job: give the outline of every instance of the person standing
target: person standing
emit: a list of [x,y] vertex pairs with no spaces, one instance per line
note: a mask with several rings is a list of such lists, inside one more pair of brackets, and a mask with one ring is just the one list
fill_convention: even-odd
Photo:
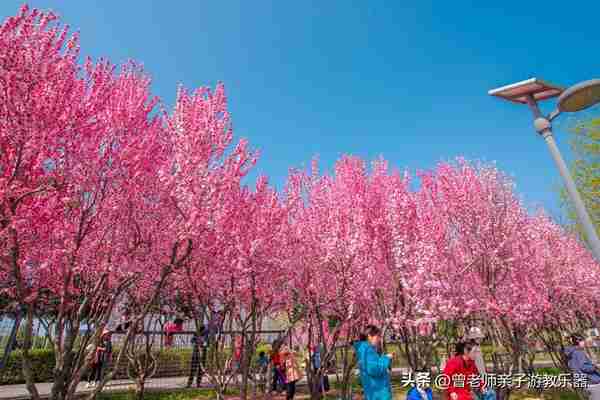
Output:
[[286,384],[286,400],[293,400],[296,390],[296,386],[297,382],[301,379],[302,375],[298,363],[297,357],[297,353],[299,350],[296,346],[296,348],[289,350],[285,349],[282,356],[282,360],[283,366],[285,370]]
[[240,371],[241,367],[242,357],[243,343],[243,339],[241,335],[236,335],[234,341],[233,364],[233,370],[236,374]]
[[207,333],[208,344],[213,343],[216,339],[216,338],[221,332],[222,327],[224,319],[224,313],[221,311],[212,311],[210,318],[208,322]]
[[470,385],[471,378],[478,375],[477,367],[471,357],[471,352],[473,345],[469,342],[459,342],[456,346],[456,355],[448,360],[442,373],[450,379],[447,391],[449,400],[473,400],[472,389]]
[[104,368],[111,360],[112,352],[111,331],[107,329],[104,329],[100,338],[100,343],[95,349],[94,359],[88,380],[88,387],[92,387],[95,386],[102,381]]
[[131,324],[131,318],[130,313],[128,309],[125,309],[121,317],[121,323],[118,324],[115,330],[115,332],[119,333],[123,333],[127,332],[128,329]]
[[381,333],[380,329],[372,325],[368,325],[358,341],[354,343],[354,347],[360,373],[361,384],[363,388],[364,396],[365,400],[391,400],[392,396],[391,392],[390,377],[391,361],[394,354],[380,355],[377,350],[381,342]]
[[[486,337],[478,327],[472,327],[468,333],[467,338],[471,343],[472,347],[471,352],[471,357],[475,364],[478,373],[480,377],[480,382],[485,381],[486,372],[486,368],[480,343]],[[496,394],[493,388],[488,388],[480,386],[473,388],[473,393],[478,400],[496,400]]]
[[584,375],[587,379],[588,386],[586,390],[590,393],[590,400],[600,400],[600,369],[594,365],[586,353],[585,348],[586,342],[582,335],[576,334],[571,337],[571,345],[564,350],[568,360],[568,366],[574,374]]
[[[312,353],[311,366],[316,374],[321,367],[321,357],[322,345],[320,344],[312,347]],[[328,392],[330,389],[329,379],[326,369],[323,373],[319,386],[320,393]]]
[[234,383],[237,384],[241,374],[242,358],[242,354],[243,340],[241,335],[233,334],[232,339],[232,356],[228,364],[228,370],[232,377]]
[[190,365],[190,371],[187,386],[188,388],[192,386],[195,376],[196,380],[196,387],[200,387],[201,382],[203,374],[204,362],[204,355],[206,354],[204,350],[205,346],[205,327],[201,326],[199,331],[194,333],[191,338],[192,351],[192,355]]
[[273,344],[272,349],[270,353],[272,368],[273,377],[271,387],[271,391],[275,392],[275,391],[279,392],[281,387],[285,387],[285,380],[283,372],[282,358],[281,357],[280,348],[283,344],[279,341],[275,341]]

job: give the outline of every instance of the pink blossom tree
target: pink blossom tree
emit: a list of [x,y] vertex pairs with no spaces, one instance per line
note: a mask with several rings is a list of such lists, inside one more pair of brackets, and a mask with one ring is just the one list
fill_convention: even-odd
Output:
[[167,206],[160,209],[161,213],[168,212],[169,219],[163,214],[157,214],[157,221],[161,222],[160,230],[152,229],[159,237],[153,243],[152,253],[158,255],[155,259],[160,266],[160,280],[153,287],[163,286],[165,277],[175,272],[173,284],[188,302],[198,328],[204,318],[202,310],[211,304],[210,295],[220,290],[219,280],[223,275],[210,268],[217,266],[231,265],[231,259],[224,250],[228,244],[222,235],[240,205],[241,181],[256,161],[256,155],[248,150],[246,141],[242,140],[232,149],[233,134],[230,117],[227,109],[224,87],[220,85],[213,91],[207,88],[200,88],[192,93],[180,88],[173,112],[165,116],[164,123],[171,147],[170,164],[158,176],[167,200]]
[[[54,14],[23,9],[19,15],[8,19],[0,28],[1,74],[4,89],[0,102],[3,123],[0,129],[1,156],[0,233],[3,246],[1,271],[14,285],[6,293],[27,310],[27,329],[24,354],[24,374],[33,399],[39,398],[32,374],[29,352],[33,322],[41,303],[54,304],[53,342],[57,358],[51,398],[71,398],[91,361],[85,354],[86,341],[96,341],[121,293],[133,284],[141,291],[149,290],[149,308],[172,271],[191,259],[195,243],[211,226],[213,215],[218,214],[229,191],[238,191],[240,181],[254,161],[243,142],[226,155],[232,136],[222,86],[213,92],[203,88],[191,94],[181,90],[173,113],[162,118],[154,112],[157,101],[149,92],[149,80],[132,64],[117,74],[108,62],[77,64],[78,53],[77,36],[67,39],[67,30],[56,26]],[[76,347],[80,323],[94,324],[96,334]],[[143,320],[147,307],[137,318]],[[101,383],[92,396],[102,389]]]
[[[237,331],[235,335],[218,334],[213,338],[206,372],[217,391],[217,396],[222,396],[230,382],[240,374],[240,391],[243,398],[248,396],[250,377],[255,375],[251,363],[265,316],[273,315],[284,306],[281,291],[282,281],[286,278],[285,269],[281,268],[283,243],[285,239],[284,223],[287,213],[275,191],[268,187],[266,179],[259,178],[254,191],[243,188],[230,198],[232,207],[224,210],[214,222],[211,233],[210,252],[194,260],[178,272],[176,284],[199,326],[204,322],[207,312],[215,308],[221,309],[225,327],[229,331]],[[233,345],[237,339],[239,343],[239,359],[234,361],[234,351],[229,358],[226,346]],[[239,362],[239,369],[231,368],[235,361]]]
[[289,223],[289,239],[292,246],[289,253],[287,290],[290,312],[294,311],[299,305],[302,311],[303,323],[306,329],[309,348],[320,346],[322,365],[316,370],[308,369],[312,398],[320,397],[319,386],[327,365],[335,358],[335,349],[342,338],[347,346],[353,338],[347,335],[351,326],[357,326],[371,313],[374,294],[377,288],[373,286],[372,271],[368,268],[373,261],[372,244],[366,222],[371,205],[366,201],[370,176],[363,161],[353,157],[344,157],[335,164],[335,176],[319,175],[315,160],[311,173],[291,172],[287,188],[287,201],[290,212]]
[[423,176],[423,188],[433,205],[431,209],[446,228],[444,236],[434,242],[443,264],[433,273],[447,283],[441,293],[448,301],[444,319],[469,325],[482,324],[493,341],[510,353],[510,361],[495,357],[496,367],[505,371],[532,368],[535,349],[526,342],[538,331],[538,337],[550,339],[557,328],[564,333],[575,320],[584,321],[595,312],[595,303],[589,295],[597,286],[593,285],[595,273],[588,272],[593,263],[588,252],[548,219],[542,216],[530,216],[515,194],[512,182],[496,169],[489,166],[479,166],[460,160],[454,164],[441,164],[434,172]]
[[427,192],[432,205],[431,209],[445,224],[446,229],[443,240],[436,241],[437,248],[443,258],[443,268],[437,272],[447,284],[443,294],[450,302],[447,306],[446,319],[463,322],[467,326],[476,322],[488,322],[490,331],[499,333],[497,337],[504,347],[511,350],[513,366],[518,367],[523,353],[523,347],[520,339],[524,334],[522,326],[513,323],[513,309],[517,306],[506,293],[524,272],[530,255],[524,252],[522,232],[527,228],[528,215],[513,192],[511,182],[493,167],[478,167],[459,159],[456,164],[440,164],[434,172],[423,179],[423,190]]
[[437,289],[440,283],[431,272],[436,268],[439,257],[432,243],[438,240],[443,227],[431,212],[425,198],[410,190],[410,182],[408,174],[390,170],[385,160],[380,160],[373,165],[366,192],[366,223],[373,261],[366,267],[370,284],[375,288],[373,302],[373,320],[383,328],[384,334],[391,331],[399,341],[400,349],[410,366],[415,369],[430,362],[435,345],[433,336],[420,328],[437,321],[433,313],[440,299]]
[[251,368],[251,364],[259,338],[259,334],[265,317],[274,315],[284,309],[286,293],[282,291],[287,279],[285,266],[286,230],[287,211],[274,189],[269,188],[266,178],[259,178],[254,191],[242,190],[239,204],[222,233],[228,243],[226,260],[231,260],[230,265],[223,265],[226,269],[221,272],[229,280],[217,298],[220,304],[227,304],[241,338],[240,370],[241,378],[240,385],[241,397],[246,398],[248,394],[249,375],[256,375]]
[[545,215],[541,214],[531,218],[530,225],[527,234],[535,244],[534,262],[529,265],[527,279],[536,283],[527,295],[527,310],[523,310],[516,315],[528,325],[533,338],[539,340],[550,355],[556,367],[569,371],[568,364],[564,351],[570,334],[579,333],[595,325],[599,314],[597,293],[600,288],[600,271],[591,255],[572,234],[565,231]]
[[[35,400],[39,397],[32,372],[29,352],[33,323],[42,303],[53,303],[54,324],[51,339],[57,356],[51,398],[70,398],[87,367],[84,346],[75,347],[80,325],[84,320],[101,328],[106,322],[115,300],[132,279],[125,265],[115,265],[109,255],[115,253],[110,241],[115,232],[115,206],[124,194],[122,183],[155,165],[153,133],[159,126],[151,114],[157,101],[148,92],[149,80],[134,66],[127,66],[117,74],[108,62],[93,63],[88,59],[82,67],[76,64],[79,52],[77,36],[68,37],[67,29],[55,24],[55,15],[25,8],[18,15],[5,21],[0,29],[1,75],[4,90],[0,101],[2,125],[0,129],[1,152],[0,235],[2,242],[2,269],[14,285],[9,294],[25,309],[27,318],[23,368],[29,391]],[[143,156],[130,158],[136,151]]]

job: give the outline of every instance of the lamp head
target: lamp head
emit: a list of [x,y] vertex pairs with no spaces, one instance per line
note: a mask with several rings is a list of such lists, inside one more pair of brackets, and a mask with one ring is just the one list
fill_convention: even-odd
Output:
[[559,96],[557,105],[559,110],[562,112],[577,112],[588,108],[596,104],[600,103],[600,79],[594,79],[592,80],[585,81],[571,87],[566,90]]

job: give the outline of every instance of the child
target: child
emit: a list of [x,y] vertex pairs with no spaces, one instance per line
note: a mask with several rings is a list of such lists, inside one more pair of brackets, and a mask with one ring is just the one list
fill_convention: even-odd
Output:
[[[432,400],[432,396],[433,396],[431,387],[427,386],[420,385],[419,383],[415,385],[408,391],[407,395],[406,400]],[[429,372],[423,368],[422,370],[414,371],[418,374],[428,374]]]
[[264,351],[260,351],[262,352],[259,352],[258,362],[259,370],[261,374],[266,374],[269,362],[268,357],[267,359],[266,354]]

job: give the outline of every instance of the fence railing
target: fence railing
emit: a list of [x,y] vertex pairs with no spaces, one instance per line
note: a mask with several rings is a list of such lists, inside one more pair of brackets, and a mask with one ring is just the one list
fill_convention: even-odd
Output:
[[[154,349],[178,349],[192,349],[192,336],[197,332],[193,331],[181,331],[170,334],[164,331],[144,331],[136,334],[137,340],[149,340],[152,344]],[[285,330],[261,330],[256,332],[260,342],[267,343],[272,343],[276,340],[280,339],[284,334]],[[232,345],[232,338],[243,333],[237,329],[230,331],[222,331],[218,333],[225,338],[226,347]],[[125,340],[126,332],[113,332],[112,337],[113,346],[121,344]],[[168,337],[172,335],[172,341],[169,342]]]
[[[148,382],[148,387],[161,388],[181,387],[186,385],[192,368],[192,361],[194,346],[191,340],[196,331],[182,331],[169,334],[164,331],[154,330],[136,333],[131,344],[138,347],[137,352],[144,352],[147,344],[157,363],[156,371]],[[8,368],[0,368],[0,384],[22,383],[21,368],[14,363],[20,364],[19,353],[9,359],[11,351],[0,353],[0,360],[7,360],[1,365]],[[0,334],[1,341],[4,346],[13,350],[18,350],[21,344],[17,336],[18,326],[12,325],[8,330],[6,325]],[[124,356],[110,385],[127,385],[132,383],[128,371],[128,357]],[[285,333],[285,330],[262,330],[255,333],[258,338],[259,346],[267,346],[282,338]],[[217,332],[227,352],[231,353],[234,342],[232,338],[243,333],[237,330],[229,331],[224,331]],[[44,360],[40,359],[39,368],[46,371],[39,371],[39,375],[43,381],[51,379],[53,363],[45,354]],[[111,340],[115,356],[123,344],[127,332],[113,332]],[[35,348],[39,350],[46,349],[51,353],[52,349],[47,345],[43,345],[43,335],[33,341],[39,345]],[[167,340],[167,336],[172,336],[172,340]]]

